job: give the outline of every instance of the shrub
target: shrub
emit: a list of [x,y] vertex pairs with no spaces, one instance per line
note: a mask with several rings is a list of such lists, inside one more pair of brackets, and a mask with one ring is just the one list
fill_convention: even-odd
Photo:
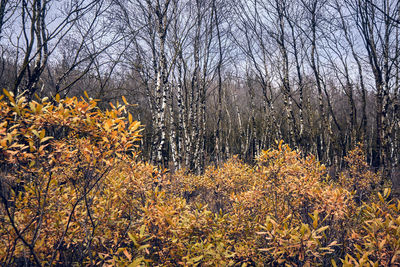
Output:
[[105,194],[105,177],[121,162],[133,161],[135,154],[135,143],[140,136],[139,122],[133,121],[130,113],[127,120],[123,115],[126,111],[125,105],[112,106],[110,110],[103,112],[98,109],[96,101],[89,99],[68,98],[61,100],[57,97],[54,103],[44,99],[28,102],[22,97],[15,98],[11,93],[3,91],[8,99],[0,101],[0,114],[2,121],[0,128],[0,158],[3,171],[1,179],[1,193],[2,205],[0,210],[2,219],[0,233],[3,244],[0,249],[0,261],[7,264],[16,263],[21,260],[39,265],[71,260],[83,259],[90,254],[95,242],[101,219],[95,210],[102,201],[101,197]]
[[347,165],[348,165],[346,170],[340,174],[339,179],[340,185],[349,190],[354,192],[354,197],[357,202],[360,203],[373,196],[374,190],[380,185],[382,181],[382,177],[377,173],[373,172],[368,164],[367,165],[365,152],[362,144],[358,144],[354,149],[350,151],[348,155],[344,158]]
[[57,96],[54,102],[44,99],[29,102],[4,90],[4,96],[0,97],[0,166],[2,171],[0,178],[0,264],[5,265],[42,265],[169,266],[198,266],[325,265],[341,263],[345,266],[356,265],[381,265],[386,266],[399,264],[400,244],[400,201],[388,201],[390,190],[386,189],[383,195],[379,193],[381,176],[371,170],[365,162],[365,157],[361,146],[350,152],[346,159],[349,168],[342,173],[338,182],[329,180],[324,166],[312,156],[303,157],[299,152],[280,142],[276,148],[262,151],[256,166],[247,165],[234,157],[218,168],[209,167],[203,175],[186,174],[184,169],[173,174],[136,159],[136,142],[140,137],[140,125],[126,110],[126,105],[112,105],[109,110],[101,111],[94,100],[73,98],[61,99]]
[[262,152],[259,158],[259,165],[256,170],[259,176],[257,184],[259,189],[264,195],[264,203],[257,212],[258,216],[263,215],[264,221],[259,222],[263,227],[266,240],[262,251],[268,252],[266,260],[271,263],[286,263],[295,264],[318,263],[322,264],[332,257],[337,257],[343,253],[338,245],[346,239],[347,229],[344,227],[352,213],[353,205],[350,192],[327,181],[325,167],[318,162],[313,156],[302,157],[299,152],[291,149],[280,141],[277,149],[270,149]]
[[371,203],[364,203],[361,208],[359,216],[363,217],[362,227],[358,227],[353,230],[350,238],[351,242],[350,252],[346,256],[342,262],[344,266],[396,266],[400,264],[400,200],[395,200],[388,201],[390,194],[390,189],[385,189],[383,195],[378,193],[379,200]]

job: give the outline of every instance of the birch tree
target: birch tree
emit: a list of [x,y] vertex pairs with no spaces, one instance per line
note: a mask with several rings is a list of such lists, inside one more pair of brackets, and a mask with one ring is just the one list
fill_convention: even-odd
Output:
[[398,17],[398,3],[387,0],[381,2],[369,1],[353,1],[350,6],[356,15],[355,19],[359,34],[363,41],[369,66],[374,78],[374,82],[376,93],[376,153],[374,157],[374,166],[387,167],[391,165],[390,151],[392,143],[392,135],[389,130],[391,122],[388,120],[392,101],[394,78],[395,77],[396,63],[395,58],[391,55],[397,53],[395,45],[397,43],[395,31],[399,25],[389,17]]

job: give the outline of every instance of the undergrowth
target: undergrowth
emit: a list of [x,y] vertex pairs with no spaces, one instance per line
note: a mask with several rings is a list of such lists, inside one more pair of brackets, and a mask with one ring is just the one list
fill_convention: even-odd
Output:
[[346,158],[348,168],[340,174],[337,181],[330,179],[324,166],[312,156],[305,156],[281,142],[275,147],[261,152],[256,166],[250,166],[233,157],[220,167],[209,167],[203,175],[196,176],[181,170],[172,174],[136,159],[141,126],[126,110],[126,105],[118,104],[105,111],[100,111],[95,100],[74,98],[58,99],[52,102],[46,99],[28,102],[5,91],[0,102],[0,162],[1,166],[0,189],[1,196],[0,217],[0,264],[5,265],[39,265],[196,266],[254,266],[277,265],[304,266],[328,265],[359,266],[391,266],[400,264],[400,200],[390,198],[390,186],[379,173],[373,172],[366,163],[362,145],[357,146]]

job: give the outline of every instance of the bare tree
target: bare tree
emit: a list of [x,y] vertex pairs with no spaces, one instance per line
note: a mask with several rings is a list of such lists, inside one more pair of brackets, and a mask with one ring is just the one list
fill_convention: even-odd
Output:
[[[393,8],[391,1],[386,0],[379,3],[372,1],[353,1],[350,6],[356,15],[355,19],[357,24],[358,31],[363,41],[366,52],[366,57],[373,75],[375,84],[376,96],[376,155],[374,158],[374,165],[382,167],[389,166],[391,161],[390,156],[391,136],[389,129],[388,113],[391,100],[391,91],[394,67],[395,67],[395,62],[391,55],[393,47],[392,46],[395,34],[394,33],[398,25],[388,17],[394,16],[392,14],[398,12],[398,8]],[[376,6],[380,6],[380,11],[377,10]]]
[[30,99],[36,93],[43,84],[41,80],[41,76],[48,64],[50,56],[56,51],[60,44],[71,30],[76,26],[79,21],[98,5],[103,1],[98,0],[88,1],[74,1],[59,3],[52,1],[41,1],[39,0],[31,1],[22,0],[15,3],[16,7],[15,12],[12,17],[14,30],[7,33],[7,40],[2,38],[3,45],[14,52],[15,75],[10,89],[16,94],[26,94]]

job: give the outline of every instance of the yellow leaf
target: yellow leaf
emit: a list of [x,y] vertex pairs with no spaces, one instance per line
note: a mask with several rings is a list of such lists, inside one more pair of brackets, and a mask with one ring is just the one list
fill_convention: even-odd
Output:
[[107,120],[104,124],[104,127],[106,131],[110,131],[110,127],[112,126],[112,121],[111,120]]
[[382,250],[386,242],[386,239],[383,239],[379,244],[379,249]]
[[39,138],[42,139],[45,137],[45,129],[43,129],[40,133],[40,134]]
[[0,142],[0,144],[2,147],[6,147],[7,145],[7,138],[3,138]]
[[29,105],[31,110],[34,112],[36,111],[35,104],[32,102],[30,102]]
[[319,215],[317,210],[315,210],[313,214],[309,214],[309,215],[313,221],[313,228],[316,229],[318,225],[318,223]]
[[84,90],[84,94],[87,99],[89,99],[88,93],[85,91]]
[[384,201],[384,199],[380,193],[378,191],[378,196],[381,202],[383,203]]
[[39,132],[38,134],[37,130],[32,130],[32,132],[35,136],[39,137]]
[[192,262],[196,263],[202,260],[204,257],[205,256],[201,255],[197,257],[191,259],[192,261]]
[[390,196],[391,190],[390,188],[385,188],[384,191],[384,197],[387,198]]
[[123,96],[122,95],[122,99],[126,106],[127,104],[128,106],[128,103],[125,97]]
[[135,121],[129,126],[131,127],[129,127],[131,131],[135,131],[140,126],[140,122],[136,121]]
[[9,92],[5,89],[3,87],[3,91],[4,95],[6,95],[12,103],[13,101],[14,103],[14,99],[10,92]]
[[326,226],[322,227],[315,231],[318,233],[319,233],[323,232],[329,228],[329,226]]
[[133,267],[140,266],[143,261],[144,261],[144,257],[138,257],[140,258],[136,258],[129,266],[129,267]]
[[332,242],[327,246],[336,246],[337,242],[338,241],[334,241]]
[[282,148],[283,140],[280,140],[278,146],[278,150],[281,151],[282,151]]
[[132,258],[132,256],[125,248],[123,251],[124,254],[128,259],[130,262]]
[[129,112],[128,115],[128,120],[131,125],[133,119],[131,114]]
[[51,136],[46,136],[48,137],[41,138],[40,143],[42,143],[48,141],[48,140],[54,138]]
[[36,111],[34,112],[39,113],[40,113],[43,107],[43,105],[39,104],[37,104],[36,107]]

